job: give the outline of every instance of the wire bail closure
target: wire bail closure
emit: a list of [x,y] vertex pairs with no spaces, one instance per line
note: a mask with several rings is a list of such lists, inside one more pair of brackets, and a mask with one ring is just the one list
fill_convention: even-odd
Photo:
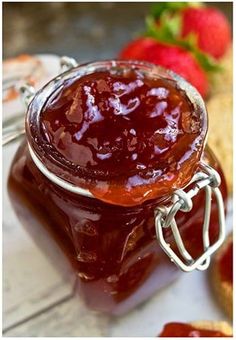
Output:
[[[188,191],[181,189],[175,191],[172,196],[170,205],[166,206],[161,206],[156,209],[155,216],[155,221],[156,235],[161,247],[169,257],[171,261],[175,263],[182,271],[190,272],[196,269],[199,270],[203,270],[207,269],[210,263],[210,257],[223,243],[225,236],[225,220],[224,207],[222,195],[218,187],[220,186],[221,180],[218,172],[208,165],[201,163],[201,171],[196,173],[185,189],[191,185],[191,189]],[[204,220],[202,228],[202,236],[204,252],[199,258],[193,259],[185,247],[176,222],[175,216],[178,211],[187,212],[191,211],[193,207],[192,198],[198,194],[203,188],[205,192],[205,205]],[[218,209],[219,229],[219,233],[217,241],[210,246],[209,232],[211,209],[211,203],[212,195],[215,196]],[[183,260],[174,252],[169,243],[166,242],[164,236],[164,229],[171,228],[176,245],[183,259]]]

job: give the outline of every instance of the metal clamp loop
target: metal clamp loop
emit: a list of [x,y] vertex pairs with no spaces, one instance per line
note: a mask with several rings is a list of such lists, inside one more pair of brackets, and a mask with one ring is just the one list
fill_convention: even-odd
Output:
[[[205,164],[201,164],[201,171],[195,174],[189,184],[183,189],[176,190],[172,197],[170,205],[158,207],[156,210],[155,223],[157,240],[159,241],[161,247],[174,263],[182,270],[188,272],[195,270],[203,270],[207,269],[210,263],[210,256],[220,247],[224,240],[225,236],[225,222],[223,198],[218,187],[220,184],[220,177],[216,170]],[[202,230],[202,236],[204,253],[198,258],[194,260],[185,247],[176,222],[175,217],[178,211],[187,212],[191,210],[193,206],[192,198],[198,194],[203,188],[205,192],[205,205],[204,220]],[[219,231],[218,239],[214,244],[210,244],[209,232],[211,212],[211,203],[212,195],[215,196],[218,209]],[[164,238],[164,229],[170,228],[182,259],[178,256]],[[188,192],[186,190],[191,184],[191,188]]]
[[19,92],[21,97],[21,99],[26,108],[27,108],[29,104],[33,98],[36,92],[35,88],[31,85],[27,83],[23,83],[25,84],[20,84],[18,87]]
[[60,72],[64,72],[71,69],[72,68],[77,67],[79,65],[75,59],[74,58],[66,57],[68,56],[64,56],[60,58]]

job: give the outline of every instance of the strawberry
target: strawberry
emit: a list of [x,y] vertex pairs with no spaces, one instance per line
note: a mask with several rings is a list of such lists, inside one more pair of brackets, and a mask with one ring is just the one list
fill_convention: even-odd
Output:
[[203,51],[218,59],[224,55],[230,44],[231,38],[231,32],[229,24],[227,20],[223,14],[217,8],[208,7],[202,6],[204,7],[188,7],[184,8],[181,12],[182,22],[181,36],[186,37],[190,34],[194,34],[197,39],[198,47]]
[[121,52],[119,57],[123,59],[131,59],[147,61],[164,67],[171,70],[185,78],[188,81],[194,86],[195,86],[202,96],[205,97],[208,91],[208,83],[207,76],[194,57],[191,53],[185,50],[181,47],[159,42],[152,38],[146,37],[141,37],[129,43]]

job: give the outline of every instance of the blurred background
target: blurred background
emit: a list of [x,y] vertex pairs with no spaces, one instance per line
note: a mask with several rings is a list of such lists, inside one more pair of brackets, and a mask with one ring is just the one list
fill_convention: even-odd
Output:
[[[98,3],[71,3],[67,2],[27,3],[4,2],[3,5],[3,58],[13,57],[23,53],[35,54],[36,53],[51,53],[61,55],[67,55],[82,61],[116,57],[119,51],[124,44],[144,30],[144,19],[148,12],[151,4],[147,2],[129,3],[114,3],[110,2]],[[232,2],[208,3],[221,9],[232,24]]]

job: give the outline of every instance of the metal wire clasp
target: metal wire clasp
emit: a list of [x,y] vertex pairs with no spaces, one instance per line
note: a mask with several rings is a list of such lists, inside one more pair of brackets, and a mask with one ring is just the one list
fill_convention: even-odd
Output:
[[[200,171],[195,174],[189,184],[183,189],[176,190],[171,199],[171,203],[167,206],[161,206],[156,209],[155,216],[155,221],[156,235],[161,247],[174,263],[183,271],[188,272],[195,270],[203,270],[207,269],[210,263],[210,256],[220,247],[224,240],[225,236],[225,219],[223,199],[219,187],[221,180],[218,172],[208,165],[202,163]],[[198,194],[203,188],[205,192],[205,205],[204,220],[202,230],[202,236],[204,253],[198,258],[194,260],[185,247],[178,228],[175,218],[176,213],[179,211],[187,212],[191,210],[193,206],[192,198]],[[216,195],[215,196],[218,209],[219,229],[219,233],[217,241],[210,245],[209,232],[212,194]],[[173,236],[182,259],[174,252],[170,245],[165,241],[163,231],[166,228],[171,228]],[[191,185],[191,189],[188,191],[185,190]]]

